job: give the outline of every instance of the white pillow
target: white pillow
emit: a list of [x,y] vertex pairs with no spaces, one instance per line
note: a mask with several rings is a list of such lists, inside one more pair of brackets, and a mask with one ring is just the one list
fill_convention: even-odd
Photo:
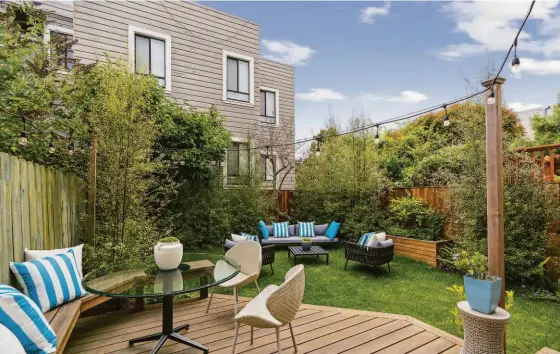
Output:
[[235,242],[240,243],[238,242],[243,242],[247,241],[247,238],[243,236],[235,234],[231,234],[232,240]]
[[81,279],[83,279],[82,264],[82,258],[83,248],[84,244],[82,244],[77,246],[69,248],[58,249],[50,250],[30,250],[26,248],[24,250],[24,259],[26,262],[29,261],[36,260],[57,255],[63,253],[65,253],[71,249],[74,250],[74,253],[76,260],[79,275]]
[[377,242],[384,241],[386,240],[386,233],[384,232],[378,232],[380,233],[376,233],[375,236]]
[[374,234],[368,240],[365,246],[368,247],[376,247],[378,241]]
[[17,338],[10,330],[0,323],[0,348],[9,349],[6,353],[15,354],[26,354],[26,353],[22,345]]

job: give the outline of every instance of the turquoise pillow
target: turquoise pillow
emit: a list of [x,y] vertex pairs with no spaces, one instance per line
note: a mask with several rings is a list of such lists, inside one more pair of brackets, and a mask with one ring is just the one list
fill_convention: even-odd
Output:
[[334,240],[336,237],[339,231],[341,223],[334,221],[332,221],[326,231],[325,236],[327,236],[330,240]]
[[240,235],[241,236],[245,237],[248,241],[252,241],[259,242],[258,236],[245,233],[241,232]]
[[273,236],[277,238],[288,238],[289,236],[289,225],[288,221],[284,222],[280,222],[278,223],[274,222],[272,223],[273,229]]
[[314,229],[314,223],[316,222],[312,221],[314,222],[298,222],[298,226],[299,234],[300,237],[313,237],[315,236]]
[[258,226],[261,233],[263,239],[268,239],[270,235],[269,234],[268,229],[263,220],[259,221]]

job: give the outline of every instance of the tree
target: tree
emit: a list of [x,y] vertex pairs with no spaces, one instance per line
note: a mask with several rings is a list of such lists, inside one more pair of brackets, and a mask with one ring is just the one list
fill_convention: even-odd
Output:
[[560,143],[560,92],[558,98],[558,104],[553,107],[553,114],[550,116],[542,116],[538,114],[534,116],[531,120],[531,125],[533,129],[534,133],[534,144],[539,145],[556,144]]

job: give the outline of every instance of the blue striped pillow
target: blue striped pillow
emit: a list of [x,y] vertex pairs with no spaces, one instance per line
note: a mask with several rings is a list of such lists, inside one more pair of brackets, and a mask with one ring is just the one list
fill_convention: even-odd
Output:
[[285,238],[289,237],[289,232],[288,228],[289,226],[287,221],[285,222],[276,223],[274,222],[272,223],[273,229],[273,236],[279,238]]
[[86,295],[86,291],[82,287],[76,261],[73,250],[71,248],[68,252],[45,258],[19,263],[11,262],[10,267],[20,285],[23,289],[25,294],[31,298],[44,313],[60,305],[81,297]]
[[52,353],[56,352],[57,338],[51,327],[39,308],[31,299],[12,287],[4,284],[0,284],[0,322],[12,332],[18,339],[27,353],[36,354]]
[[252,235],[245,233],[241,232],[240,235],[244,237],[249,241],[254,241],[258,242],[259,240],[258,236],[254,235]]
[[315,236],[314,227],[314,223],[316,222],[312,221],[314,222],[298,222],[299,236],[302,237],[313,237]]
[[361,236],[358,242],[358,244],[362,246],[366,246],[368,242],[371,238],[372,237],[377,233],[375,232],[371,232],[369,233],[365,233],[362,235]]

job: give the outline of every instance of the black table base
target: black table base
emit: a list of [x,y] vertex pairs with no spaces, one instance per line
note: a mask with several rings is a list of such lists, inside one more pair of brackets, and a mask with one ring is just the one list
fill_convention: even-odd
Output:
[[162,332],[154,334],[133,339],[129,341],[129,346],[132,346],[137,343],[152,341],[158,341],[151,353],[153,354],[157,353],[168,339],[200,350],[205,354],[210,353],[208,348],[185,337],[176,332],[190,328],[188,324],[173,328],[173,295],[165,295],[163,298],[163,319]]

